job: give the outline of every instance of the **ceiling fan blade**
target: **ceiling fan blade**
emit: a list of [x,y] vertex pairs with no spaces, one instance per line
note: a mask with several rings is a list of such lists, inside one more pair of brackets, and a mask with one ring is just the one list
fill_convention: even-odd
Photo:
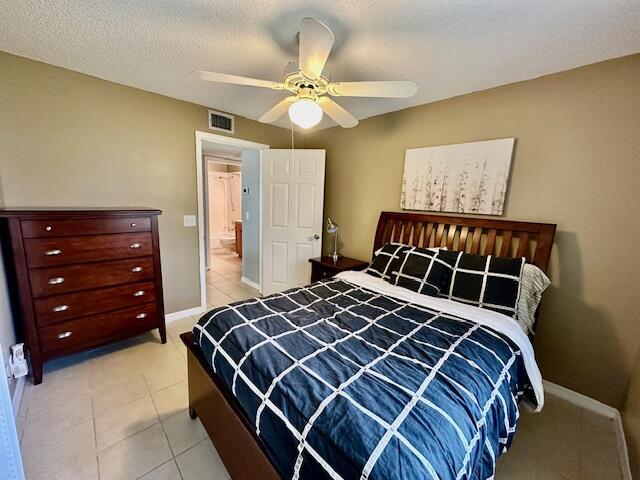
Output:
[[286,112],[291,104],[297,100],[297,96],[290,96],[285,98],[269,110],[262,115],[258,120],[263,123],[271,123],[276,121]]
[[312,18],[305,18],[301,20],[299,40],[299,67],[302,72],[308,79],[315,80],[319,78],[323,70],[334,41],[334,36],[330,29],[322,23]]
[[282,83],[240,76],[204,71],[195,71],[194,73],[201,79],[214,82],[225,83],[239,85],[269,88],[277,90],[282,90],[286,87]]
[[409,81],[365,81],[361,82],[333,82],[328,85],[328,91],[331,95],[338,96],[373,97],[402,98],[407,98],[413,96],[417,91],[417,86],[415,82]]
[[358,120],[338,104],[328,97],[323,97],[318,98],[318,102],[325,113],[335,121],[343,128],[351,128],[359,124]]

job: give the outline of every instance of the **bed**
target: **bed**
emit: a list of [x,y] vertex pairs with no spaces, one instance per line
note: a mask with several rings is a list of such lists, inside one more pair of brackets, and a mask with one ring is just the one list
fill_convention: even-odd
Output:
[[[503,315],[451,301],[414,293],[362,272],[344,272],[333,278],[261,299],[251,299],[207,312],[192,331],[181,336],[188,349],[189,410],[192,417],[199,416],[233,479],[322,478],[406,478],[481,479],[492,478],[497,457],[510,446],[517,426],[521,398],[534,409],[541,408],[543,400],[541,379],[528,337],[516,324]],[[382,212],[375,232],[374,251],[390,242],[511,258],[524,257],[543,271],[547,270],[556,225],[411,213]]]

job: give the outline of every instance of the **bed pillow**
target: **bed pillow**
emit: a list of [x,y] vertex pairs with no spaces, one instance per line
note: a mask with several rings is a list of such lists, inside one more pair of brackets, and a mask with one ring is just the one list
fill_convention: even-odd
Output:
[[399,259],[404,252],[412,248],[408,245],[396,243],[388,243],[375,252],[373,261],[365,271],[365,273],[381,278],[385,280],[389,280],[391,272],[391,265],[393,261]]
[[450,264],[443,260],[438,258],[439,252],[431,249],[419,248],[411,248],[405,252],[391,264],[391,271],[389,283],[423,294],[433,296],[437,296],[443,293],[448,284],[453,270]]
[[517,320],[521,279],[526,258],[502,258],[491,256],[474,255],[461,252],[440,251],[438,256],[449,263],[453,269],[450,282],[443,296],[449,299],[500,312]]
[[550,284],[550,280],[547,276],[541,269],[534,265],[528,263],[524,265],[520,288],[520,295],[517,314],[518,322],[527,334],[533,334],[533,328],[535,321],[535,315],[542,298],[542,294]]

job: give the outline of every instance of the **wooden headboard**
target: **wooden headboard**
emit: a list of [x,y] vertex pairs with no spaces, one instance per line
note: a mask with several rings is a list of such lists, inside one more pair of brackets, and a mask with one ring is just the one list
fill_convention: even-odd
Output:
[[546,272],[548,266],[556,228],[556,224],[537,223],[492,219],[399,212],[381,212],[374,241],[374,252],[382,246],[390,242],[398,242],[421,247],[442,247],[446,246],[449,250],[511,258],[524,256],[528,261]]

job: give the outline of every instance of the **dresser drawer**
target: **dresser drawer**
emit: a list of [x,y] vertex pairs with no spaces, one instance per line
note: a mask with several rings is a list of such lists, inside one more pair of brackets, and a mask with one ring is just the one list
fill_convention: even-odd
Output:
[[153,328],[158,322],[155,303],[140,306],[62,322],[51,326],[43,327],[39,330],[41,348],[44,352],[63,349],[71,346],[114,336],[121,336],[127,333],[133,334]]
[[29,277],[32,296],[37,298],[46,296],[128,283],[149,279],[154,277],[153,257],[142,257],[140,258],[101,262],[33,269],[29,270]]
[[149,232],[141,233],[67,237],[28,239],[24,241],[28,267],[32,268],[86,262],[151,255],[153,251],[152,238]]
[[47,297],[36,299],[34,302],[37,325],[44,326],[72,318],[105,312],[152,302],[156,300],[154,282],[148,281],[116,286]]
[[151,221],[150,217],[122,217],[118,218],[94,218],[72,219],[30,220],[21,220],[21,229],[24,238],[43,238],[69,236],[92,235],[115,233],[131,233],[149,231],[151,230]]

